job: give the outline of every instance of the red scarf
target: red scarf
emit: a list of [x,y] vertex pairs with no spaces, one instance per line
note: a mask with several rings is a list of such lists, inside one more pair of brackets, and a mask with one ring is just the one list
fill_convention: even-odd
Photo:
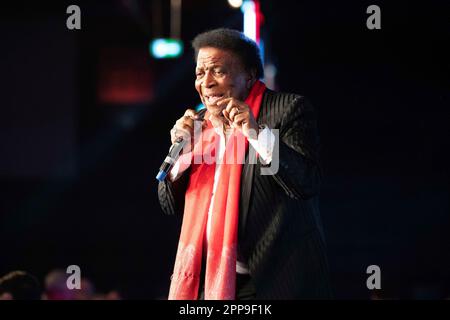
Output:
[[[235,298],[237,239],[241,173],[246,151],[248,147],[248,141],[239,130],[234,130],[228,141],[222,163],[219,164],[220,176],[215,194],[212,213],[210,235],[206,251],[205,300],[215,299],[222,300]],[[183,221],[169,295],[170,300],[186,299],[191,300],[197,299],[199,286],[207,220],[213,188],[216,165],[216,161],[210,161],[206,160],[199,164],[192,163],[190,178],[185,197],[185,204]],[[203,131],[201,141],[194,146],[194,159],[199,156],[210,155],[214,157],[216,146],[220,138],[213,130],[211,123],[208,119],[208,127]],[[266,86],[258,80],[253,86],[245,102],[250,108],[256,120],[257,119],[262,99]],[[238,141],[245,141],[245,148],[237,148]],[[227,160],[227,155],[233,159],[231,163]]]

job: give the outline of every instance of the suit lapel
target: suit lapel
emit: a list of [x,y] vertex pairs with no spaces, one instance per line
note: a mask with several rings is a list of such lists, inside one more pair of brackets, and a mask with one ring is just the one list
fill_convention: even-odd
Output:
[[[255,165],[249,164],[249,156],[250,152],[248,152],[246,156],[245,165],[244,163],[241,178],[241,195],[240,208],[239,229],[239,233],[241,236],[244,234],[246,225],[251,196],[253,182],[254,170]],[[249,144],[249,148],[251,147]]]
[[[250,203],[251,196],[253,188],[254,172],[257,165],[255,157],[257,152],[247,152],[241,175],[241,196],[240,207],[239,230],[239,235],[242,236],[244,235],[246,229],[246,225],[248,218],[248,214]],[[264,94],[259,113],[257,120],[258,124],[262,124],[262,119],[265,119],[265,111],[266,113],[265,104],[266,96],[269,91],[267,88]],[[254,159],[249,159],[249,154],[253,155]],[[249,143],[249,149],[253,147]]]

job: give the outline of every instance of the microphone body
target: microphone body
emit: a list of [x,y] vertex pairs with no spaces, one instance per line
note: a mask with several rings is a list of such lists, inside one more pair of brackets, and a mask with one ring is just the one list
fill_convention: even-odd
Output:
[[[167,176],[180,155],[180,154],[187,142],[183,137],[178,137],[172,145],[169,150],[169,152],[159,169],[156,179],[161,182],[164,181]],[[198,116],[199,116],[198,120],[203,121],[206,110],[206,108],[199,111]]]
[[184,137],[178,137],[177,139],[172,145],[169,150],[169,152],[162,164],[156,177],[156,179],[160,181],[164,181],[167,175],[168,174],[179,157],[181,151],[186,144],[187,141],[182,138]]

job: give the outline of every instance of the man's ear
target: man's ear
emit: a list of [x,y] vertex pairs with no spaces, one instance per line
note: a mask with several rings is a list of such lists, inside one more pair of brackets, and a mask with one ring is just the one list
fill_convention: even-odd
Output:
[[246,81],[246,85],[247,89],[251,89],[253,85],[256,81],[256,73],[253,69],[252,71],[248,72],[248,75]]

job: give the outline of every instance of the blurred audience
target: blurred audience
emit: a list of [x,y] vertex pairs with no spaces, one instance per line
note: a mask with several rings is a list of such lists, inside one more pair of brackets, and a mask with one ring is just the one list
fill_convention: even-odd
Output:
[[81,285],[80,289],[71,290],[74,292],[74,300],[93,300],[96,295],[95,285],[87,278],[83,277],[81,279]]
[[42,292],[41,287],[37,278],[30,274],[24,271],[13,271],[0,278],[0,300],[40,300]]
[[80,289],[69,289],[67,286],[67,280],[69,276],[63,269],[55,269],[50,271],[45,278],[45,288],[44,299],[49,300],[120,300],[121,297],[118,291],[111,291],[105,294],[96,292],[95,286],[91,280],[85,277],[81,277],[81,285]]
[[73,300],[75,297],[75,290],[71,290],[67,287],[67,283],[68,274],[64,270],[60,269],[54,269],[48,273],[46,277],[44,282],[45,286],[44,299],[47,300]]
[[[112,290],[105,293],[97,292],[95,285],[88,277],[81,277],[81,288],[69,290],[67,286],[67,280],[69,276],[63,269],[53,269],[45,276],[43,289],[37,277],[25,271],[18,270],[10,272],[0,278],[0,300],[99,300],[122,300],[123,298],[120,292],[116,290]],[[445,289],[445,285],[433,284],[423,284],[415,283],[404,294],[411,294],[410,299],[416,300],[433,299],[439,300],[440,299],[450,300],[450,294]],[[384,290],[375,290],[369,293],[368,300],[393,300],[402,299],[393,292],[387,292]],[[168,296],[158,296],[156,300],[166,300]]]

